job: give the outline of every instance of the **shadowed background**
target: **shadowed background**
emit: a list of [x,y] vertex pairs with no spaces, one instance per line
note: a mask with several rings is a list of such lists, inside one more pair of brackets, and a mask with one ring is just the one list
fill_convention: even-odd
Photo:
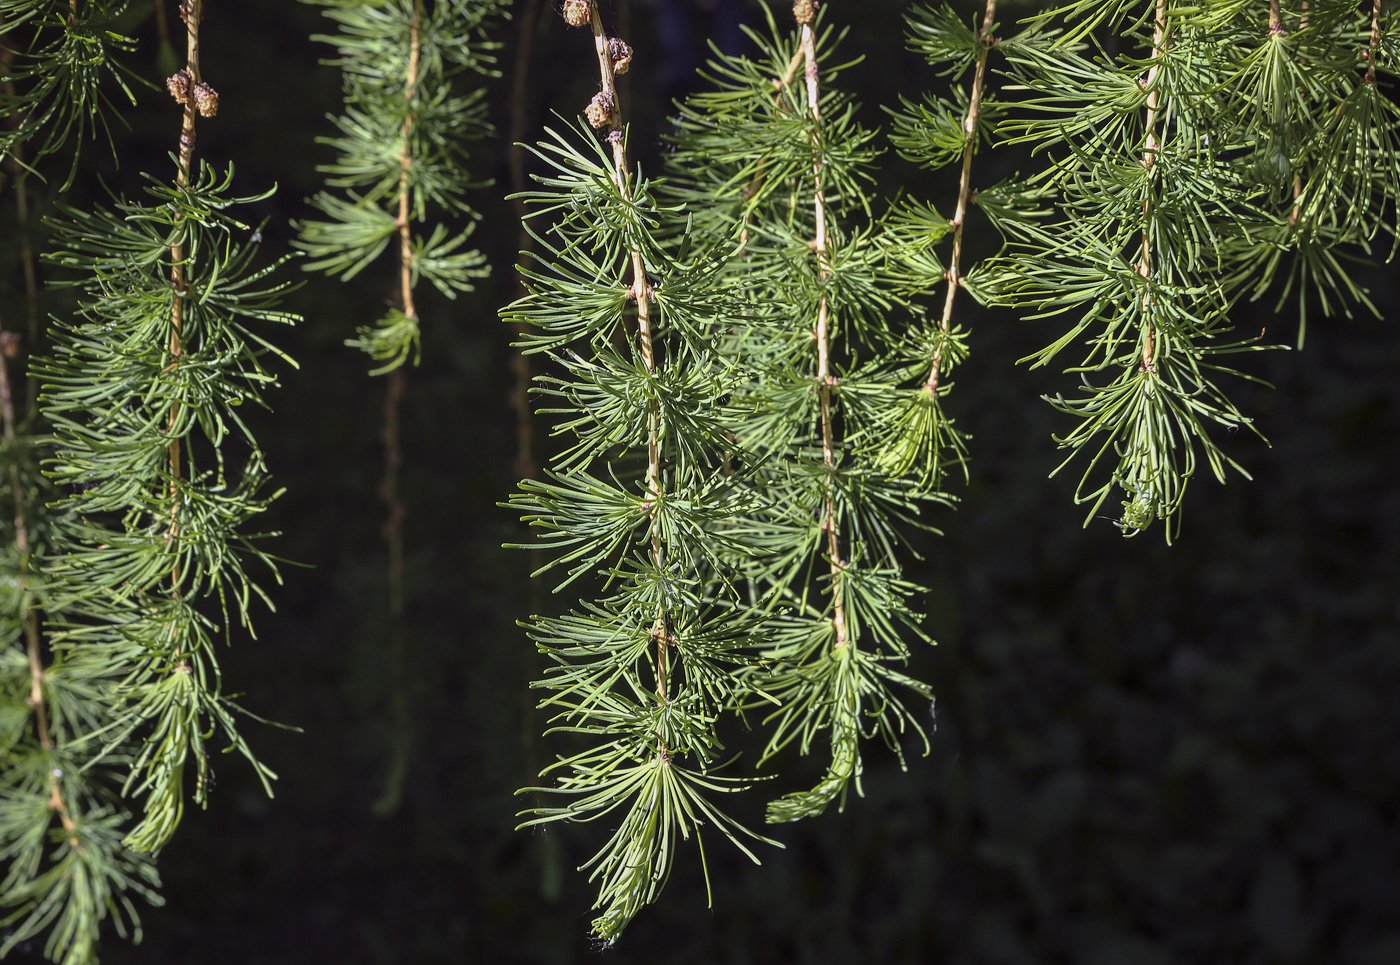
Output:
[[[1038,397],[1070,387],[1070,378],[1014,364],[1056,334],[1055,321],[1028,322],[961,303],[973,350],[946,404],[971,439],[971,475],[956,511],[940,509],[915,577],[934,587],[924,605],[937,648],[917,652],[913,670],[938,693],[933,750],[902,773],[888,753],[869,747],[863,800],[775,834],[788,848],[763,852],[761,868],[711,840],[712,911],[692,848],[659,901],[633,923],[607,961],[1142,965],[1174,963],[1387,963],[1400,961],[1400,489],[1392,468],[1400,427],[1394,272],[1383,266],[1366,279],[1389,318],[1312,319],[1304,350],[1247,354],[1241,364],[1274,388],[1237,381],[1226,387],[1273,445],[1239,431],[1224,446],[1256,479],[1192,485],[1181,538],[1169,549],[1156,526],[1129,542],[1070,502],[1076,473],[1046,478],[1059,460],[1051,436],[1069,425]],[[304,729],[301,735],[245,723],[248,740],[281,777],[269,801],[237,757],[215,760],[218,785],[208,812],[192,812],[160,861],[168,906],[147,911],[142,945],[109,942],[106,963],[587,963],[591,889],[575,870],[604,837],[602,825],[515,833],[516,796],[553,752],[529,709],[530,644],[515,623],[531,609],[528,554],[500,548],[524,535],[504,501],[517,479],[510,331],[495,315],[513,296],[518,222],[509,204],[507,139],[478,145],[478,168],[497,182],[476,196],[494,276],[454,303],[423,292],[423,365],[410,372],[405,417],[410,728],[405,736],[391,710],[378,435],[385,387],[343,340],[384,311],[394,281],[388,261],[347,285],[308,274],[292,305],[307,321],[273,338],[300,362],[253,424],[283,495],[269,515],[288,566],[257,637],[220,651],[227,687],[255,712]],[[234,160],[241,190],[280,189],[256,208],[270,256],[285,252],[329,150],[314,144],[339,106],[339,76],[305,37],[326,28],[315,10],[284,0],[209,1],[203,41],[205,76],[222,94],[219,117],[201,124],[198,155],[214,164]],[[638,51],[623,94],[643,168],[658,173],[667,100],[687,89],[705,36],[736,44],[736,18],[760,22],[748,3],[646,5],[613,0],[602,9]],[[938,81],[903,45],[899,1],[830,2],[828,18],[853,28],[842,52],[865,59],[844,75],[874,126],[887,106]],[[529,69],[526,138],[584,106],[596,85],[590,42],[544,7]],[[114,190],[137,191],[139,170],[166,176],[180,120],[164,91],[147,91],[117,141],[122,164],[94,163]],[[956,182],[919,173],[887,154],[880,181],[951,208]],[[734,809],[756,825],[768,797],[817,778],[820,762],[785,761],[783,785],[760,786]],[[1265,302],[1240,308],[1238,330],[1292,345],[1295,324]],[[497,128],[508,131],[518,23],[509,23],[491,106]],[[1011,156],[978,167],[983,184],[1012,175]],[[968,223],[973,255],[986,222]],[[138,66],[155,78],[153,44]]]

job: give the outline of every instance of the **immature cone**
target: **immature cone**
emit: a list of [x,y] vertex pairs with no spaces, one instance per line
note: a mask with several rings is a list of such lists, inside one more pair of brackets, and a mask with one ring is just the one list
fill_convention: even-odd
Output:
[[592,100],[585,111],[585,116],[593,128],[599,129],[609,124],[615,104],[614,98],[605,91],[600,91]]
[[610,38],[608,44],[612,68],[614,75],[621,75],[627,73],[632,59],[632,49],[622,40],[615,38]]
[[818,5],[817,0],[795,0],[793,8],[794,16],[799,25],[810,25],[815,21]]
[[593,0],[565,0],[563,8],[563,17],[569,25],[576,27],[584,26],[591,21],[593,6]]
[[207,118],[212,117],[217,113],[219,97],[216,91],[208,84],[203,81],[195,85],[193,92],[194,103],[200,115]]
[[167,80],[167,88],[176,101],[183,106],[189,101],[191,91],[190,76],[187,70],[182,70],[170,76]]

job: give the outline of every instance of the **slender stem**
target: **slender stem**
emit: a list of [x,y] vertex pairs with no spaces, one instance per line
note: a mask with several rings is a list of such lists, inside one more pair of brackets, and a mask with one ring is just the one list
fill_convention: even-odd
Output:
[[[826,534],[832,581],[834,645],[838,648],[848,645],[847,618],[841,578],[843,568],[834,481],[837,465],[831,397],[831,390],[836,381],[831,374],[830,308],[828,295],[823,291],[819,304],[815,336],[818,353],[818,386],[824,463],[827,469],[822,527]],[[819,279],[824,286],[831,273],[831,252],[828,237],[827,212],[824,191],[819,78],[819,69],[812,26],[804,23],[800,27],[808,105],[813,121],[812,135],[815,233],[812,248],[817,258]]]
[[[1157,128],[1160,99],[1160,89],[1156,83],[1168,38],[1167,21],[1167,0],[1157,0],[1154,26],[1152,62],[1145,81],[1148,92],[1146,108],[1145,139],[1142,165],[1149,172],[1153,168],[1160,145]],[[1141,249],[1137,270],[1146,283],[1150,279],[1152,270],[1151,223],[1152,204],[1149,197],[1143,204],[1144,220],[1141,241]],[[1140,366],[1142,373],[1153,372],[1156,344],[1156,334],[1149,314],[1144,311],[1144,330]],[[1150,305],[1150,293],[1144,293],[1144,309]]]
[[1382,0],[1372,0],[1372,12],[1371,33],[1368,50],[1368,65],[1365,77],[1365,83],[1375,86],[1376,81],[1376,67],[1381,37],[1381,29],[1380,25],[1382,9]]
[[930,371],[925,387],[930,393],[937,394],[944,361],[948,334],[950,330],[955,296],[962,283],[960,265],[963,248],[963,233],[968,204],[972,197],[971,186],[972,161],[976,150],[978,125],[980,120],[981,102],[989,53],[994,41],[991,36],[995,21],[996,0],[988,0],[978,38],[980,46],[967,112],[963,124],[966,140],[963,150],[959,194],[955,215],[952,223],[954,231],[953,246],[947,273],[948,286],[940,326],[942,336],[932,355]]
[[[196,133],[197,103],[193,87],[201,82],[199,51],[199,27],[203,11],[203,0],[187,0],[180,8],[186,27],[187,51],[182,121],[177,166],[177,186],[182,192],[189,189]],[[182,214],[176,213],[174,240],[171,250],[171,282],[172,288],[171,323],[167,351],[171,359],[170,367],[178,366],[184,355],[185,300],[188,293],[185,258],[186,231]],[[172,405],[166,426],[170,440],[167,447],[170,482],[170,521],[166,538],[173,543],[180,536],[179,509],[179,490],[183,479],[181,439],[175,434],[181,407],[178,398]],[[171,572],[172,596],[181,596],[182,573],[178,563]],[[179,661],[180,669],[187,669],[187,663]]]
[[1281,4],[1280,0],[1270,0],[1269,7],[1269,31],[1271,35],[1276,35],[1285,33],[1282,21]]
[[[630,175],[609,41],[596,6],[591,7],[591,22],[602,88],[601,96],[608,109],[608,141],[612,148],[614,164],[614,182],[625,198],[631,198]],[[660,503],[664,497],[661,480],[660,457],[660,418],[655,402],[649,404],[647,421],[648,441],[647,489],[651,503],[652,532],[651,543],[653,562],[659,575],[665,573],[665,556],[657,519]],[[652,296],[641,251],[635,248],[630,251],[633,281],[629,291],[637,306],[639,348],[646,371],[654,376],[656,368],[650,306]],[[659,609],[653,625],[652,636],[656,649],[656,680],[658,697],[663,704],[668,700],[669,650],[673,640],[672,622],[663,604]],[[663,744],[659,751],[664,757],[667,752]]]
[[[401,472],[403,461],[401,411],[408,383],[402,365],[389,373],[385,396],[383,438],[385,465],[381,496],[388,508],[384,530],[387,547],[388,606],[391,626],[390,651],[391,702],[399,737],[399,753],[405,753],[408,743],[409,710],[406,681],[407,639],[403,621],[405,606],[405,582],[404,573],[406,508],[401,489]],[[410,32],[410,49],[405,75],[405,98],[409,106],[401,130],[400,169],[397,222],[399,241],[399,297],[405,317],[417,319],[413,287],[412,169],[415,162],[412,140],[417,117],[414,107],[421,68],[423,0],[415,0]],[[396,802],[395,787],[390,786],[385,802]]]

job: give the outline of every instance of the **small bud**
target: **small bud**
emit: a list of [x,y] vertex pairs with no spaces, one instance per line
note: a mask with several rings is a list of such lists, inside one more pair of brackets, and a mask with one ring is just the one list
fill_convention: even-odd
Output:
[[627,73],[632,59],[632,49],[623,40],[612,38],[608,41],[610,57],[614,74],[621,75]]
[[190,76],[187,70],[183,69],[167,79],[167,88],[176,101],[183,106],[188,102],[190,95]]
[[10,331],[0,332],[0,352],[5,358],[12,359],[18,357],[20,346],[20,337],[17,333]]
[[215,116],[217,112],[219,99],[217,92],[208,84],[203,81],[195,85],[193,92],[194,103],[200,115],[207,118]]
[[793,7],[794,17],[799,25],[810,25],[815,21],[818,5],[817,0],[795,0]]
[[615,99],[604,90],[595,95],[585,111],[585,116],[593,128],[599,129],[609,124],[615,105]]
[[593,10],[592,0],[565,0],[563,8],[563,17],[570,26],[579,27],[586,25],[591,21]]

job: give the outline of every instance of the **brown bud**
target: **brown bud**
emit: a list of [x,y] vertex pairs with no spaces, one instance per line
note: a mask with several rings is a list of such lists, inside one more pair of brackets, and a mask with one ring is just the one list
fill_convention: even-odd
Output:
[[0,352],[5,358],[12,359],[18,357],[20,346],[20,337],[17,333],[10,331],[4,331],[0,333]]
[[565,0],[563,8],[563,17],[569,25],[576,27],[584,26],[591,21],[593,10],[593,0]]
[[794,16],[797,22],[802,25],[810,25],[815,21],[818,4],[817,0],[795,0],[793,7]]
[[207,118],[215,116],[217,112],[219,99],[217,92],[208,84],[203,81],[195,85],[193,92],[194,103],[200,115]]
[[585,116],[593,128],[599,129],[609,124],[615,105],[615,100],[608,92],[600,91],[592,100],[585,111]]
[[632,49],[622,40],[612,37],[608,42],[609,56],[611,60],[614,74],[621,75],[627,73],[632,59]]
[[167,88],[176,101],[183,106],[189,101],[191,89],[190,76],[187,70],[182,70],[170,76],[167,80]]

